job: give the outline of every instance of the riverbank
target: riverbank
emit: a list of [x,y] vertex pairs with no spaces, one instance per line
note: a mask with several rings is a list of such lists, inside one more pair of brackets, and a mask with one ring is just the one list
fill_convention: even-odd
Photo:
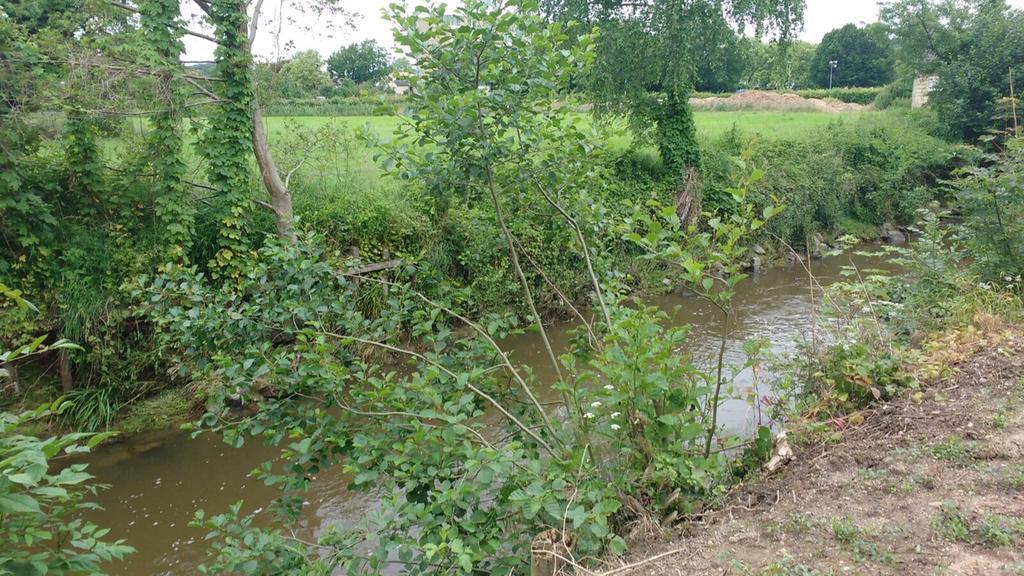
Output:
[[738,485],[721,507],[662,535],[635,535],[629,555],[622,564],[639,563],[629,574],[663,575],[692,574],[779,575],[874,574],[1024,574],[1024,328],[1005,328],[990,316],[978,315],[974,326],[948,332],[932,340],[911,364],[923,387],[844,419],[836,419],[821,426],[797,427],[789,437],[795,452],[793,461],[776,473]]
[[[160,389],[154,394],[135,399],[126,405],[116,408],[106,429],[118,432],[109,442],[122,442],[137,434],[173,429],[184,423],[193,421],[201,415],[205,408],[205,395],[200,391],[201,387],[192,381]],[[806,252],[798,253],[789,247],[777,243],[765,242],[752,245],[744,264],[750,274],[760,274],[783,271],[788,267],[795,267],[797,276],[804,277],[806,273],[799,261],[809,254],[814,262],[819,262],[834,251],[832,247],[841,245],[840,237],[854,237],[863,244],[901,244],[906,241],[907,232],[902,230],[900,239],[892,239],[887,235],[898,228],[890,225],[880,227],[845,217],[836,231],[827,235],[817,233],[811,237],[811,245]],[[53,401],[52,390],[59,388],[59,378],[54,369],[33,375],[36,384],[30,388],[13,411],[26,410],[41,403]],[[633,295],[642,300],[662,298],[671,293],[664,284],[646,279]],[[73,424],[55,420],[34,423],[26,432],[38,435],[59,433],[63,430],[74,430]],[[566,309],[548,308],[543,311],[546,326],[557,326],[575,318]]]
[[[88,457],[89,469],[102,483],[118,487],[117,491],[101,491],[96,500],[105,509],[91,518],[111,529],[112,536],[127,538],[138,551],[112,569],[112,574],[191,574],[208,557],[202,531],[187,526],[197,507],[212,513],[223,511],[244,496],[246,510],[267,509],[278,491],[246,476],[263,462],[280,455],[254,438],[239,449],[230,448],[217,434],[207,432],[192,440],[186,430],[122,435],[119,444],[104,447]],[[795,353],[798,342],[810,331],[812,303],[821,300],[820,291],[812,298],[801,263],[764,268],[761,273],[738,285],[735,300],[737,312],[726,356],[732,366],[744,362],[743,343],[753,340],[770,339],[773,351],[781,356]],[[321,472],[302,497],[310,504],[303,507],[301,537],[310,539],[329,527],[350,527],[375,510],[378,499],[375,494],[345,489],[353,480],[336,469]],[[670,324],[692,326],[686,349],[698,358],[706,358],[715,351],[717,329],[711,304],[682,293],[650,295],[646,301],[666,312]],[[537,384],[534,390],[540,402],[558,401],[558,393],[549,386],[557,379],[538,334],[529,331],[501,342],[515,364],[529,366]],[[844,279],[843,270],[851,264],[867,271],[888,265],[878,256],[852,252],[813,261],[812,269],[824,288]],[[722,404],[719,421],[727,434],[748,437],[760,420],[744,396]],[[565,321],[549,324],[547,334],[557,354],[565,350],[573,340],[575,322]],[[738,376],[735,388],[746,391],[756,384],[752,370]],[[257,522],[270,523],[270,516],[264,511]],[[178,396],[189,396],[184,388]],[[163,568],[176,560],[174,568]],[[141,534],[135,527],[146,526]]]
[[[118,416],[110,428],[119,432],[116,442],[137,434],[174,428],[186,422],[194,421],[204,411],[206,398],[195,383],[186,383],[143,399],[129,406]],[[885,244],[904,244],[907,238],[906,232],[898,232],[902,235],[898,240],[886,235],[897,229],[893,226],[878,227],[848,219],[839,232],[828,236],[817,234],[812,238],[812,244],[806,253],[812,260],[812,267],[821,281],[839,280],[842,266],[849,261],[845,258],[835,259],[837,249],[833,248],[842,244],[839,239],[844,236],[857,237],[860,247],[875,247]],[[776,288],[785,283],[782,278],[795,275],[800,285],[805,281],[806,271],[802,262],[806,257],[787,246],[767,244],[767,249],[758,244],[749,249],[749,255],[744,264],[750,274],[766,277],[769,284]],[[533,350],[519,359],[540,371],[541,378],[553,382],[557,375],[548,371],[548,366],[536,336],[511,342],[512,347]],[[565,310],[551,308],[543,313],[546,328],[556,332],[560,347],[568,347],[568,328],[576,326],[576,319]],[[673,291],[661,283],[648,283],[632,295],[640,300],[659,302],[673,299]],[[884,267],[883,259],[858,259],[858,263]],[[686,320],[700,323],[699,315]],[[396,356],[390,359],[396,363],[401,359]],[[802,294],[802,287],[793,287]],[[800,303],[803,308],[810,303]]]
[[[764,171],[764,177],[752,184],[748,197],[759,214],[777,203],[785,206],[750,243],[767,251],[747,259],[750,269],[771,267],[771,259],[791,256],[786,249],[772,247],[781,237],[801,254],[814,253],[821,243],[844,233],[870,237],[883,222],[908,225],[921,205],[939,194],[934,184],[971,159],[962,148],[930,136],[928,117],[909,113],[859,113],[850,117],[808,113],[697,113],[702,165],[701,214],[728,215],[736,208],[730,190],[738,173],[734,158],[743,157],[747,166]],[[488,202],[461,201],[448,204],[443,215],[434,213],[432,196],[421,185],[387,175],[372,157],[381,149],[366,146],[353,135],[355,119],[268,119],[269,140],[282,169],[302,167],[290,182],[302,230],[341,267],[343,257],[357,251],[365,265],[400,258],[410,264],[409,285],[437,300],[442,285],[468,292],[459,309],[475,319],[525,305],[501,233]],[[0,320],[4,334],[49,334],[67,336],[82,348],[69,353],[63,374],[72,384],[61,385],[59,362],[51,355],[19,366],[22,383],[17,394],[4,394],[0,404],[13,411],[30,408],[63,395],[74,404],[61,416],[61,425],[76,431],[116,429],[126,433],[170,426],[189,413],[194,393],[172,387],[188,378],[169,362],[133,288],[137,280],[150,274],[165,255],[139,244],[133,266],[112,267],[114,235],[103,226],[70,227],[75,232],[47,251],[76,257],[33,260],[31,266],[0,280],[45,304],[48,312],[25,319],[7,309]],[[603,134],[603,153],[595,156],[594,199],[606,223],[626,223],[648,214],[645,205],[670,205],[678,200],[679,175],[666,171],[654,149],[631,146],[618,130]],[[524,270],[538,308],[546,318],[563,318],[572,312],[562,298],[589,304],[590,281],[580,251],[564,248],[576,240],[532,200],[514,208],[521,217],[515,231],[531,261]],[[634,243],[624,240],[616,224],[600,227],[589,241],[640,295],[656,292],[672,280],[670,272],[643,258]],[[218,248],[216,226],[197,227],[189,258],[202,272]],[[367,287],[351,305],[371,318],[384,312],[388,298],[380,287]],[[127,156],[131,138],[106,137],[101,148],[106,161]],[[261,246],[268,216],[256,210],[247,246]],[[388,135],[398,120],[378,117],[369,127],[380,136]],[[90,278],[91,284],[42,285],[38,278]],[[304,163],[299,142],[317,142],[317,152]],[[253,198],[265,194],[253,178]]]

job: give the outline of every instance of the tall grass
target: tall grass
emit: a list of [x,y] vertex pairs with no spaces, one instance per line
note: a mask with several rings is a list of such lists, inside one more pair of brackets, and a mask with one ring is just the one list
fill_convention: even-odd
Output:
[[60,414],[61,423],[72,429],[83,431],[100,431],[109,430],[121,406],[117,401],[115,389],[108,387],[96,387],[73,390],[65,395],[65,399],[70,402],[70,407]]

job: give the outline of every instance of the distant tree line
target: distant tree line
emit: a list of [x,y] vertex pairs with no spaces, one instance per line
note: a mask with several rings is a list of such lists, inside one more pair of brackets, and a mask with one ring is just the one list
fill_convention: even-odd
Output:
[[[881,86],[892,80],[894,59],[891,44],[883,28],[877,24],[861,28],[851,25],[829,32],[819,46],[793,39],[767,41],[742,35],[726,27],[702,32],[713,37],[699,50],[700,58],[693,59],[693,89],[703,92],[726,92],[741,89],[800,89],[828,87],[828,60],[839,60],[832,86],[842,87]],[[264,101],[307,99],[319,97],[347,97],[363,92],[378,92],[386,88],[385,83],[397,73],[412,70],[412,64],[403,59],[395,60],[386,49],[371,39],[341,47],[325,59],[314,49],[300,52],[281,62],[258,64],[255,73]]]
[[342,47],[325,59],[316,50],[308,50],[297,53],[284,61],[271,63],[265,62],[257,63],[254,70],[257,86],[263,101],[270,103],[282,100],[309,99],[320,97],[347,97],[365,93],[377,93],[387,90],[387,81],[397,73],[411,69],[408,62],[403,59],[396,60],[374,40],[370,39]]

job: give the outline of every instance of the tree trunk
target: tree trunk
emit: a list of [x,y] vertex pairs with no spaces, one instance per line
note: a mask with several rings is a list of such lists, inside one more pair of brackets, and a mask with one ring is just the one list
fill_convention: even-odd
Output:
[[683,173],[683,181],[677,195],[675,206],[677,216],[681,225],[684,229],[693,223],[695,223],[700,211],[700,199],[699,195],[700,183],[698,170],[691,166],[685,166]]
[[16,362],[7,363],[6,369],[8,373],[8,378],[10,382],[9,386],[14,394],[16,395],[20,393],[20,383],[18,370],[18,366]]
[[67,349],[62,349],[58,351],[59,371],[61,385],[62,389],[65,393],[70,392],[73,388],[73,377],[69,353]]
[[262,120],[262,114],[258,103],[254,103],[252,115],[252,136],[254,153],[257,160],[263,183],[270,197],[270,204],[275,216],[278,235],[286,239],[293,244],[298,240],[294,230],[294,220],[291,195],[281,179],[270,150]]

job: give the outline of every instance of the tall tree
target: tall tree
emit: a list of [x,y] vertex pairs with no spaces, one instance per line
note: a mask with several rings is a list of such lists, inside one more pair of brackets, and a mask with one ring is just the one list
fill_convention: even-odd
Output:
[[741,81],[747,86],[753,88],[782,89],[799,89],[811,87],[810,72],[810,65],[815,53],[815,46],[809,43],[797,40],[767,43],[754,38],[746,38],[743,45],[747,55],[747,64]]
[[735,51],[736,33],[752,27],[757,34],[774,34],[786,39],[802,20],[804,0],[542,0],[542,8],[549,18],[601,26],[597,58],[587,88],[601,110],[627,114],[635,131],[642,135],[652,130],[668,169],[678,170],[697,161],[695,137],[687,99],[699,76],[711,77],[729,63],[728,52]]
[[295,98],[306,98],[318,96],[331,87],[331,80],[324,68],[324,64],[319,54],[314,50],[308,50],[299,53],[283,64],[278,75],[278,87],[284,97]]
[[349,45],[338,50],[329,57],[327,63],[328,72],[334,80],[348,79],[356,83],[377,82],[386,77],[391,71],[389,54],[374,40],[370,39],[362,42]]
[[895,39],[897,56],[903,66],[918,73],[937,75],[938,83],[930,98],[930,104],[938,113],[942,125],[948,128],[951,136],[971,141],[999,124],[999,100],[1010,95],[1011,68],[1019,79],[1024,68],[1024,11],[1011,8],[1005,0],[938,0],[899,0],[883,5],[881,19]]
[[860,28],[852,23],[826,33],[816,51],[811,66],[811,74],[814,81],[819,87],[852,87],[881,86],[891,81],[893,76],[892,50],[887,37],[877,28]]

